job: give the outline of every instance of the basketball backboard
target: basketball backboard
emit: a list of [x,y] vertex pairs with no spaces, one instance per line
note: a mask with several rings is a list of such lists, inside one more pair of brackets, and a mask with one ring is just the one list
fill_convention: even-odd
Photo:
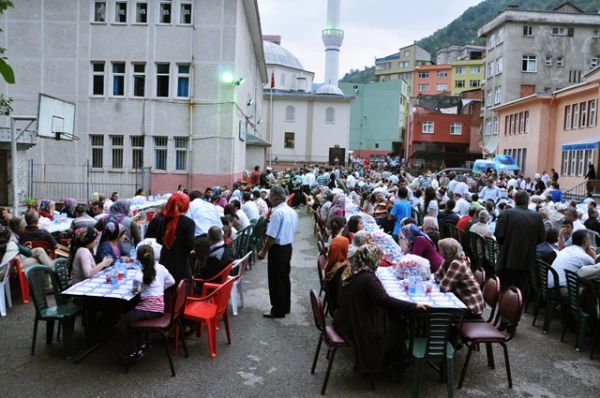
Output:
[[73,133],[75,117],[75,104],[58,98],[49,96],[41,93],[39,95],[38,122],[38,136],[40,137],[70,140],[79,139]]

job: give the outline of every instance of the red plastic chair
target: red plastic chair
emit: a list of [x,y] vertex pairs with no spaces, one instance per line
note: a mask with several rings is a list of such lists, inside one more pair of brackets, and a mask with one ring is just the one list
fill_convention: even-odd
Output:
[[21,262],[18,257],[12,260],[18,277],[21,293],[23,304],[28,304],[30,300],[30,294],[28,282],[24,271],[21,266]]
[[[168,342],[168,337],[172,331],[181,329],[181,319],[186,301],[187,287],[188,281],[184,279],[179,282],[171,308],[159,317],[153,319],[136,321],[129,324],[130,328],[136,331],[145,333],[154,332],[162,335],[173,378],[175,373],[171,352]],[[175,332],[176,343],[180,338],[184,349],[185,357],[189,357],[183,334]],[[128,362],[124,371],[128,372]]]
[[214,358],[217,356],[216,349],[216,333],[220,317],[223,318],[225,326],[228,344],[231,344],[231,339],[228,315],[227,310],[230,294],[235,282],[239,279],[239,276],[229,278],[225,283],[220,285],[209,283],[205,283],[203,288],[214,289],[210,294],[202,297],[187,297],[183,318],[199,322],[198,335],[201,335],[202,323],[207,324],[210,357]]
[[202,287],[202,291],[201,296],[205,296],[208,292],[206,284],[215,284],[220,285],[226,282],[231,273],[232,268],[236,263],[236,261],[233,261],[224,268],[217,274],[212,277],[207,279],[197,278],[192,278],[192,296],[194,296],[194,288],[198,283]]
[[146,222],[149,223],[154,217],[156,212],[154,211],[147,211],[145,212],[146,218]]

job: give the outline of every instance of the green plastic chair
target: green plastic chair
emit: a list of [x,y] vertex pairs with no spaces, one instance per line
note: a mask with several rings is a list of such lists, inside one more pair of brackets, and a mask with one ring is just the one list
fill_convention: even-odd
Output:
[[485,254],[484,267],[489,274],[494,272],[499,252],[499,246],[496,240],[489,237],[484,237],[485,247]]
[[[543,333],[548,334],[550,324],[555,306],[561,302],[559,286],[559,278],[557,272],[541,259],[536,259],[536,272],[537,278],[536,295],[534,305],[534,317],[532,322],[532,326],[535,326],[541,302],[544,301],[545,305]],[[549,278],[552,278],[554,288],[547,287]]]
[[563,328],[561,338],[561,342],[564,341],[565,334],[567,329],[571,324],[573,320],[576,322],[576,341],[575,348],[577,352],[581,351],[581,345],[584,334],[585,328],[589,314],[580,307],[579,300],[579,279],[577,273],[568,270],[564,270],[567,282],[568,300],[568,317]]
[[[57,274],[47,266],[40,265],[36,265],[26,269],[26,275],[28,282],[35,309],[35,315],[31,354],[34,355],[37,335],[38,321],[46,321],[46,342],[49,346],[52,342],[54,331],[54,322],[57,321],[62,324],[63,331],[63,340],[64,354],[67,359],[71,357],[72,353],[72,339],[74,327],[74,323],[76,316],[82,313],[82,308],[76,304],[71,302],[62,303],[62,299],[59,296],[59,288],[60,284]],[[51,307],[48,305],[47,298],[45,291],[45,281],[50,276],[53,288],[53,292],[57,305]]]
[[594,354],[596,347],[600,341],[600,281],[592,281],[593,297],[593,303],[594,311],[592,311],[594,318],[595,324],[594,331],[592,334],[592,346],[590,354],[590,359],[593,359]]
[[487,266],[486,247],[486,243],[485,239],[481,236],[473,232],[467,232],[466,237],[469,249],[471,264],[473,269],[480,268],[484,268],[488,274],[492,274],[494,269],[490,270]]
[[441,371],[441,378],[447,382],[448,397],[453,397],[454,391],[454,356],[455,350],[448,340],[450,330],[454,324],[458,323],[460,328],[460,323],[462,322],[463,310],[451,308],[429,308],[424,319],[424,337],[414,337],[406,341],[407,348],[414,358],[414,364],[413,377],[411,391],[411,397],[418,397],[418,392],[423,369],[426,362],[432,360],[438,360],[442,362]]

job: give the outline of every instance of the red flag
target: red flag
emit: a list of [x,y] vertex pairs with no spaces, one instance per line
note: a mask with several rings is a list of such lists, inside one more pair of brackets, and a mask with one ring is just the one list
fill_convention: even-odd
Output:
[[274,73],[273,71],[271,77],[271,82],[270,87],[272,90],[275,86],[275,78]]

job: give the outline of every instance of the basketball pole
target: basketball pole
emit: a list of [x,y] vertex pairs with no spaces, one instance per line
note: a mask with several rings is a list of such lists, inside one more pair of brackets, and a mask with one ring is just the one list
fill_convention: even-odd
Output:
[[24,130],[25,132],[33,122],[37,120],[37,117],[27,116],[10,116],[11,136],[11,157],[12,161],[11,176],[12,191],[13,201],[13,215],[16,216],[18,215],[18,203],[17,180],[17,171],[18,163],[17,159],[18,155],[17,148],[17,142],[18,138],[16,132],[16,125],[17,121],[28,121],[30,122]]

